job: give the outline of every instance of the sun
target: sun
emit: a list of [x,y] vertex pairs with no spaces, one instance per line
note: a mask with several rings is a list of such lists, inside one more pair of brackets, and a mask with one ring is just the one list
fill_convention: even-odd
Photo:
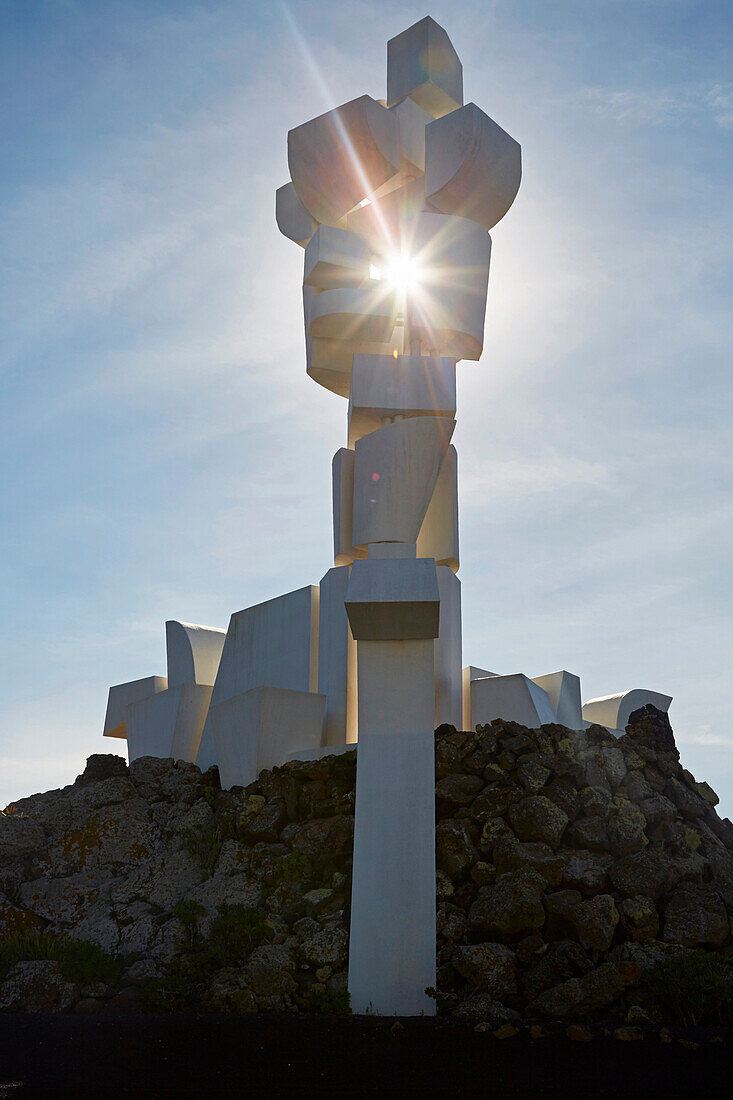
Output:
[[415,290],[419,284],[421,271],[419,263],[412,257],[403,252],[390,258],[385,268],[384,275],[386,279],[395,290],[406,292]]

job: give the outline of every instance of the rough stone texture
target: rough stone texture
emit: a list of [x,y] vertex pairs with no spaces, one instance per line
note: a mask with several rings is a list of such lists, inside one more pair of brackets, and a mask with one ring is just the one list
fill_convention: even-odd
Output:
[[[265,772],[247,788],[221,792],[216,768],[202,775],[192,764],[147,758],[128,767],[118,758],[97,754],[72,786],[24,799],[0,818],[0,940],[36,932],[87,940],[122,958],[119,978],[84,986],[64,980],[56,962],[35,958],[0,970],[0,1004],[8,1011],[140,1012],[149,1009],[228,1012],[308,1011],[333,996],[335,1005],[346,989],[356,752],[308,763],[296,762]],[[438,1007],[455,1021],[493,1031],[520,1020],[602,1021],[612,1031],[641,1013],[639,976],[667,958],[693,947],[733,955],[733,824],[717,816],[714,791],[682,768],[667,717],[647,707],[637,713],[619,740],[597,725],[578,732],[554,724],[531,730],[499,720],[473,733],[442,726],[436,733],[437,989]],[[220,924],[232,905],[247,910],[252,942],[222,943]]]
[[501,944],[493,943],[474,944],[457,948],[450,959],[455,970],[478,989],[486,992],[503,1003],[517,993],[516,967],[515,954],[511,949]]

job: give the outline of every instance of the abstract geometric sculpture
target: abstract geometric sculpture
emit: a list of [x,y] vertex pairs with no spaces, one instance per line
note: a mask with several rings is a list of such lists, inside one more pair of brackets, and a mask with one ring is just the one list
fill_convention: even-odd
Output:
[[358,747],[348,984],[353,1011],[427,1015],[436,1009],[424,990],[435,985],[435,725],[447,723],[466,728],[504,718],[532,726],[558,722],[575,729],[597,721],[619,734],[632,710],[648,702],[666,710],[671,698],[641,690],[592,700],[581,711],[580,679],[565,670],[531,679],[523,674],[498,675],[472,665],[463,669],[457,453],[451,442],[456,422],[456,364],[481,357],[491,254],[490,230],[508,212],[521,181],[521,146],[473,103],[464,104],[462,64],[444,29],[428,16],[387,44],[387,98],[381,102],[365,94],[289,131],[289,181],[276,191],[275,214],[280,232],[304,249],[303,294],[306,372],[320,386],[348,400],[346,442],[332,458],[333,562],[317,586],[310,585],[232,614],[227,631],[172,621],[166,624],[168,674],[111,687],[103,734],[127,739],[130,759],[146,753],[195,760],[202,770],[216,764],[224,787],[249,784],[265,768]]

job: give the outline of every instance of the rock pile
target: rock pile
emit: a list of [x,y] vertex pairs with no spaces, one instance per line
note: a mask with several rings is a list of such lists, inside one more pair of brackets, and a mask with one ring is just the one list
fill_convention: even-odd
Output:
[[[309,763],[292,763],[262,774],[249,788],[221,792],[215,768],[202,775],[193,765],[144,757],[128,767],[118,757],[94,756],[73,786],[22,800],[0,819],[0,1009],[91,1011],[162,1007],[201,1011],[345,1011],[356,752]],[[501,720],[470,734],[444,726],[436,730],[437,990],[438,1007],[458,1021],[492,1029],[528,1021],[643,1023],[651,1010],[644,978],[670,958],[697,958],[700,951],[718,953],[722,974],[733,951],[733,824],[717,816],[715,792],[682,768],[667,717],[649,706],[634,715],[625,735],[617,740],[600,726],[574,732],[555,724],[532,730]],[[94,946],[81,958],[77,940]]]

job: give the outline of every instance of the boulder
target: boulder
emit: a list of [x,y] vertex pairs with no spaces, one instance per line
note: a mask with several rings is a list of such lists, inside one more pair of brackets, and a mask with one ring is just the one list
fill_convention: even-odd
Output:
[[282,830],[281,840],[296,851],[318,864],[329,863],[352,852],[353,846],[354,818],[349,816],[337,816],[290,824]]
[[523,799],[509,808],[508,815],[514,830],[519,838],[526,841],[541,841],[553,847],[558,845],[568,824],[568,817],[554,802],[542,795],[534,795]]
[[682,883],[676,887],[667,903],[664,915],[663,940],[689,947],[705,945],[722,945],[730,933],[730,926],[725,905],[717,888],[712,884]]
[[473,843],[468,825],[464,821],[452,819],[439,822],[436,828],[436,858],[438,868],[444,871],[453,878],[458,878],[463,875],[477,858],[478,853]]
[[436,797],[446,802],[458,805],[466,805],[471,804],[484,785],[483,779],[475,775],[467,774],[452,774],[439,780],[436,786]]
[[509,948],[499,943],[482,943],[456,947],[451,957],[451,962],[456,971],[480,991],[489,993],[496,1000],[503,1002],[516,995],[517,989],[515,953]]
[[78,998],[77,987],[64,979],[58,962],[47,960],[18,962],[11,970],[0,986],[0,1010],[21,1010],[31,1012],[54,1012],[68,1010]]
[[545,913],[541,898],[547,886],[546,879],[534,871],[519,871],[502,874],[494,884],[481,887],[476,900],[470,908],[469,917],[470,927],[475,931],[495,933],[503,937],[516,938],[540,928],[545,924]]
[[636,964],[629,962],[607,962],[578,978],[573,978],[539,995],[530,1006],[531,1011],[551,1018],[562,1019],[569,1017],[586,1019],[612,1004],[622,996],[626,988],[638,981],[641,971]]

